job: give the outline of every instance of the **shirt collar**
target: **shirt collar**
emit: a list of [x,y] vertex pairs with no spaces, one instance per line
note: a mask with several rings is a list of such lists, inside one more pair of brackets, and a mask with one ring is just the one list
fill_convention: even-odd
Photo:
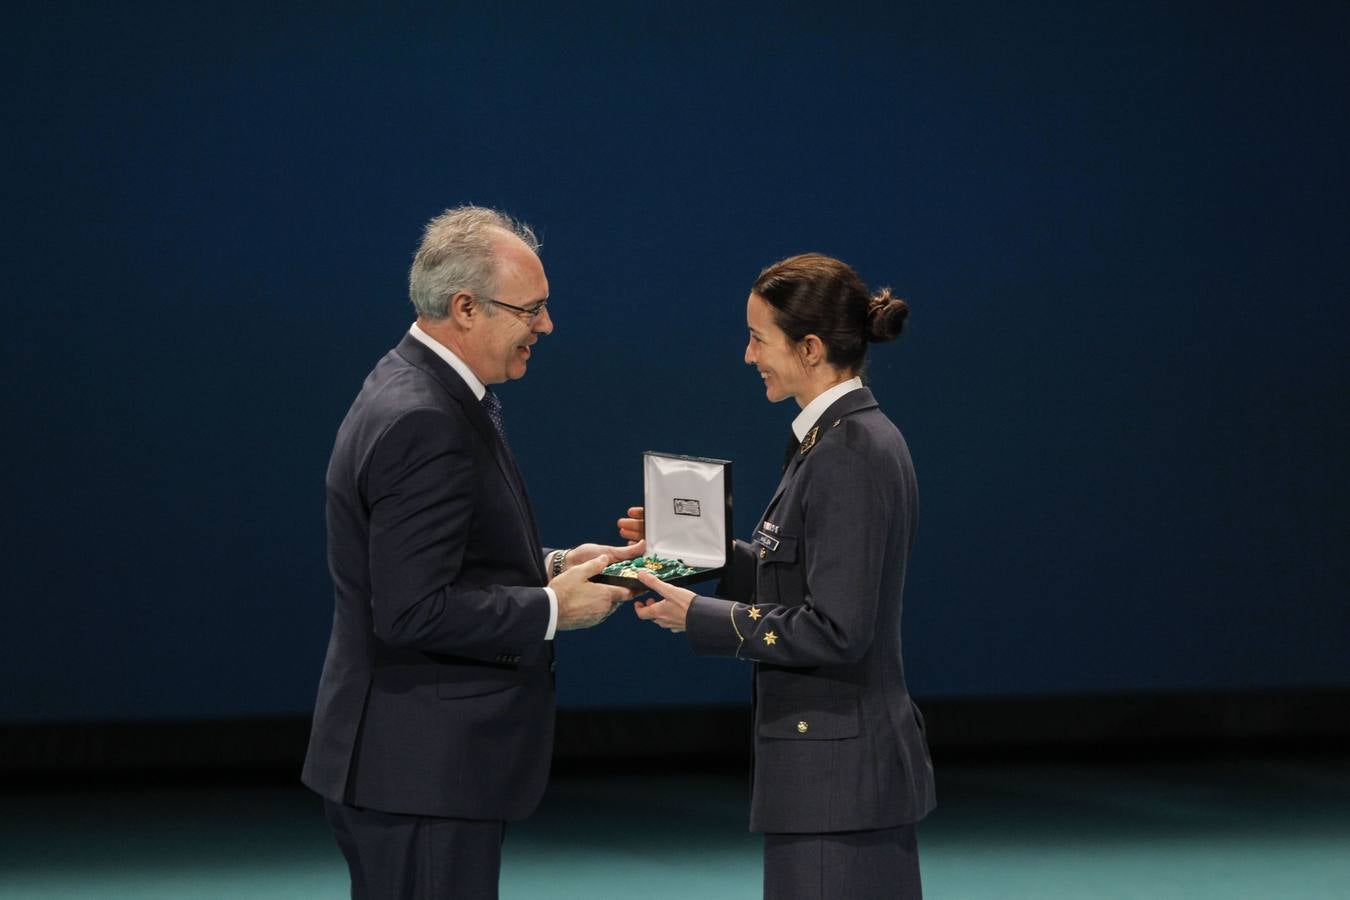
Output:
[[415,339],[429,348],[457,372],[477,398],[481,402],[486,392],[486,387],[465,362],[450,350],[423,330],[414,321],[409,330],[409,334]]
[[792,423],[792,429],[798,441],[802,441],[811,428],[828,407],[845,394],[863,387],[862,378],[855,376],[824,391],[804,407]]

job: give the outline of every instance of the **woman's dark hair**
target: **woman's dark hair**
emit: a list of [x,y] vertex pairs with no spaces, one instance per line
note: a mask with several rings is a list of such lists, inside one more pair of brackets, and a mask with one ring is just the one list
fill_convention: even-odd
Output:
[[808,253],[787,258],[764,268],[752,287],[752,292],[762,297],[774,310],[774,321],[795,344],[810,334],[818,335],[826,349],[826,360],[838,368],[853,372],[862,371],[868,342],[890,341],[901,333],[909,312],[908,304],[883,287],[873,295],[854,269],[839,260],[818,253]]

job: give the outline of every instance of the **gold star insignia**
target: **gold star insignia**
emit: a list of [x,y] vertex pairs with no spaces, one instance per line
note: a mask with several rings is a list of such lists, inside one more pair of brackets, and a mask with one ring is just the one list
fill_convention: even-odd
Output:
[[748,616],[753,620],[757,620],[761,617],[762,613],[758,610],[757,606],[751,606],[747,612]]
[[775,644],[778,638],[778,637],[774,631],[769,631],[764,634],[763,639],[766,644],[771,646]]

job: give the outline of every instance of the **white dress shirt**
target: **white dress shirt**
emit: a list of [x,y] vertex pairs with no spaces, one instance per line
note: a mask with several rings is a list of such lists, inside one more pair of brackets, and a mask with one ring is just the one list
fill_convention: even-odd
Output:
[[804,407],[792,423],[792,429],[798,441],[802,441],[811,428],[828,407],[845,394],[863,387],[861,378],[855,376],[824,391]]

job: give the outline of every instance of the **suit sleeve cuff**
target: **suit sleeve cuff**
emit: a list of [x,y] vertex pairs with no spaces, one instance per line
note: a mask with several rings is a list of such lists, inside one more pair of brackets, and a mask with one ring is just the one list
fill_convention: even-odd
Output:
[[543,589],[548,597],[550,610],[549,619],[546,633],[544,637],[544,641],[550,641],[554,639],[558,620],[558,602],[556,594],[553,588],[545,586]]

